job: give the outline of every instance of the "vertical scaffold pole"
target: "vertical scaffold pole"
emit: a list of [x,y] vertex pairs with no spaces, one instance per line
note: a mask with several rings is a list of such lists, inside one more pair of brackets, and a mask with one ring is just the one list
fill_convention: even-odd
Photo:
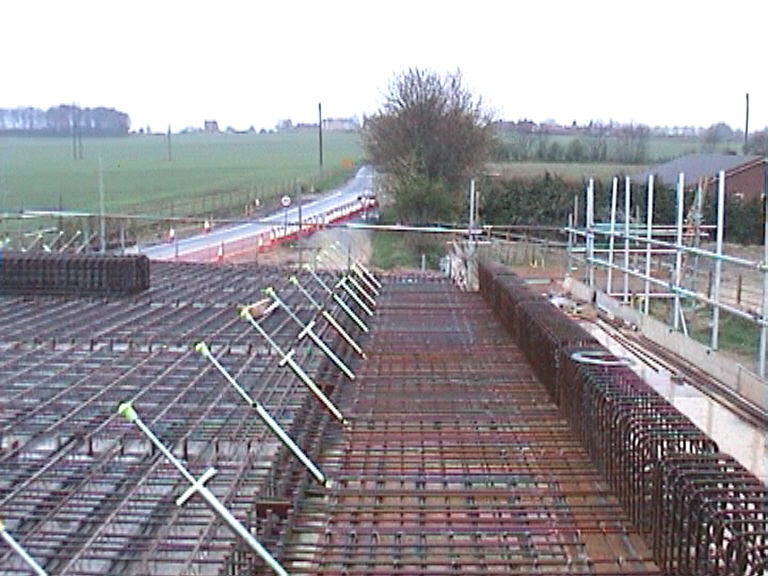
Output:
[[191,474],[171,452],[143,422],[130,402],[123,402],[118,408],[118,413],[129,422],[135,424],[152,443],[191,485],[176,501],[177,506],[183,506],[188,499],[196,493],[200,494],[215,514],[223,521],[277,574],[281,576],[288,576],[287,572],[261,543],[256,540],[253,536],[208,489],[205,484],[216,472],[214,468],[209,468],[199,479],[195,479]]
[[722,266],[721,258],[723,246],[724,220],[725,200],[725,171],[720,171],[718,178],[717,219],[716,242],[716,255],[714,267],[714,277],[712,289],[713,291],[712,297],[714,302],[713,313],[713,318],[711,338],[711,347],[714,351],[718,349],[720,308],[719,310]]
[[679,330],[680,324],[681,305],[680,290],[682,278],[682,253],[683,231],[684,195],[684,174],[680,172],[677,187],[677,222],[676,245],[676,254],[674,276],[674,310],[673,327],[675,331]]
[[594,267],[594,180],[590,177],[587,189],[586,209],[587,257],[588,283],[589,287],[593,288],[595,284]]
[[612,181],[611,204],[610,236],[609,241],[609,250],[607,276],[606,293],[610,296],[612,293],[612,285],[614,258],[614,252],[616,225],[616,215],[618,184],[618,178],[614,177]]
[[[764,256],[762,264],[763,286],[761,313],[761,319],[765,322],[768,317],[768,233],[768,164],[764,160],[763,185],[763,198],[765,214],[764,227]],[[765,379],[766,373],[766,349],[768,346],[768,327],[764,323],[761,327],[760,336],[759,357],[758,364],[760,377]]]
[[629,279],[630,257],[630,223],[631,201],[631,181],[629,176],[625,176],[625,204],[624,209],[625,213],[624,240],[624,290],[623,301],[625,304],[629,303]]
[[567,264],[566,277],[570,277],[573,266],[573,214],[569,212],[568,217],[567,256]]
[[645,273],[646,277],[645,284],[644,314],[648,316],[650,309],[650,284],[651,268],[652,246],[651,242],[653,233],[654,199],[654,175],[650,174],[648,179],[647,204],[647,223],[646,238],[647,242],[646,247],[646,262]]

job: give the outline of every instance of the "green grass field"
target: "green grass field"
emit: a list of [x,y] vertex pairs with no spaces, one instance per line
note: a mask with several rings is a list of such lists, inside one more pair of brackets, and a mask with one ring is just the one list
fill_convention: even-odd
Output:
[[[321,185],[318,167],[318,140],[316,131],[266,134],[172,135],[172,161],[166,160],[167,146],[165,135],[139,135],[120,138],[83,140],[84,160],[73,160],[71,140],[64,138],[0,138],[0,212],[15,212],[21,209],[57,209],[61,198],[63,209],[93,211],[98,208],[98,157],[102,157],[106,212],[134,212],[149,213],[170,202],[180,202],[179,214],[185,212],[183,205],[185,199],[220,193],[245,193],[251,197],[267,198],[291,189],[295,180],[308,186]],[[357,133],[326,132],[324,136],[324,165],[326,176],[340,170],[344,159],[359,161],[363,150]]]

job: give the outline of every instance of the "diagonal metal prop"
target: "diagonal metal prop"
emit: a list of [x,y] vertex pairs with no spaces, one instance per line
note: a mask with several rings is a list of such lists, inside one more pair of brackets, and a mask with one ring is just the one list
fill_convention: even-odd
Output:
[[374,313],[362,300],[355,291],[350,288],[347,282],[351,277],[344,276],[337,282],[336,287],[338,288],[342,288],[363,311],[370,316],[374,316]]
[[219,372],[246,402],[250,407],[254,408],[257,414],[270,430],[291,452],[307,469],[316,481],[327,488],[331,487],[331,481],[294,441],[262,405],[251,397],[248,393],[224,367],[212,353],[205,342],[200,342],[195,345],[195,350],[212,363]]
[[[343,271],[344,266],[337,263],[341,270],[341,281],[350,283],[365,300],[367,300],[370,306],[375,307],[376,303],[375,299],[368,290],[359,284],[351,274]],[[324,258],[331,262],[332,258],[337,257],[328,250],[323,250],[322,255],[316,256],[316,260],[319,262]],[[354,299],[362,305],[366,311],[373,315],[368,306],[364,305],[358,298]],[[371,292],[376,295],[375,288],[372,288]]]
[[119,405],[118,413],[129,422],[135,424],[152,443],[181,474],[191,485],[176,501],[178,506],[184,505],[189,498],[196,494],[200,494],[211,509],[223,521],[277,574],[281,576],[288,576],[287,572],[262,544],[242,525],[221,502],[204,484],[216,473],[215,468],[210,468],[197,480],[144,423],[138,415],[131,402],[124,402]]
[[11,547],[38,576],[48,576],[46,572],[13,537],[6,529],[3,521],[0,518],[0,535],[5,542]]
[[272,287],[268,287],[263,292],[281,307],[288,315],[291,319],[299,325],[302,329],[298,335],[298,340],[308,337],[349,379],[354,380],[356,376],[343,361],[338,356],[320,337],[314,330],[315,322],[313,319],[305,325],[287,304],[285,301],[280,298]]
[[334,329],[352,348],[362,359],[367,357],[359,345],[355,341],[322,304],[317,301],[301,284],[296,276],[292,276],[288,281],[297,288],[301,294],[305,296],[309,301],[320,313],[323,317]]
[[279,366],[288,366],[317,399],[323,404],[334,417],[346,427],[350,426],[349,422],[333,403],[293,358],[296,351],[292,349],[286,354],[255,319],[247,307],[242,307],[240,314],[241,318],[249,322],[260,334],[265,339],[269,345],[281,358]]
[[324,282],[322,278],[307,264],[305,268],[313,278],[326,292],[334,301],[347,315],[363,332],[368,333],[369,329],[365,323],[347,304],[344,300],[340,298],[338,294]]
[[[366,285],[370,287],[371,291],[378,297],[379,292],[382,287],[381,283],[375,277],[358,259],[351,257],[352,262],[350,267]],[[341,245],[337,242],[329,246],[338,254],[339,258],[344,258]]]

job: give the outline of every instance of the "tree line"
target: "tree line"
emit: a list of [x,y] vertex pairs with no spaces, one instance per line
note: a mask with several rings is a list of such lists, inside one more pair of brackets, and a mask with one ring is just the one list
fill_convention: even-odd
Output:
[[[579,225],[583,227],[585,219],[584,211],[586,183],[569,182],[548,172],[543,175],[531,178],[484,178],[478,184],[482,192],[480,208],[481,220],[487,224],[520,225],[565,226],[574,207],[574,198],[578,197],[580,206]],[[726,194],[724,240],[741,244],[759,244],[763,242],[764,220],[764,207],[762,198],[743,200]],[[676,220],[677,193],[675,188],[657,182],[654,191],[654,224],[675,224]],[[595,221],[610,222],[611,181],[596,179],[594,183],[595,189]],[[631,189],[632,221],[644,223],[647,217],[647,187],[636,183]],[[711,192],[706,196],[702,209],[702,222],[710,224],[716,222],[717,206],[717,195]],[[623,223],[623,191],[617,217]],[[692,195],[689,191],[686,195],[686,211],[691,209]]]
[[124,136],[129,133],[131,122],[127,113],[108,107],[83,108],[73,105],[59,105],[46,110],[30,107],[21,107],[6,109],[0,108],[0,133],[8,135],[41,136]]
[[502,134],[495,140],[491,153],[491,159],[496,162],[525,161],[556,162],[619,162],[627,164],[642,164],[648,161],[649,144],[651,132],[649,127],[641,124],[627,124],[613,129],[610,135],[603,131],[595,130],[580,136],[568,136],[560,138],[545,131],[514,131]]
[[[534,161],[545,162],[611,162],[627,164],[644,164],[655,159],[650,154],[651,138],[674,139],[678,137],[658,128],[652,129],[644,124],[606,124],[590,122],[588,126],[579,127],[575,125],[568,127],[546,124],[538,125],[528,120],[517,122],[500,122],[496,124],[497,137],[491,150],[491,159],[496,162]],[[768,128],[750,133],[745,142],[744,133],[740,128],[735,130],[723,121],[697,130],[694,135],[682,136],[692,143],[698,141],[698,150],[707,153],[717,152],[734,154],[741,153],[768,156]]]

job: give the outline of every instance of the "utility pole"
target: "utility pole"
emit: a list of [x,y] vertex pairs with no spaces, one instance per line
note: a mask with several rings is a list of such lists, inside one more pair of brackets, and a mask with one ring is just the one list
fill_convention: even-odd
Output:
[[746,154],[748,150],[748,145],[749,123],[749,93],[746,93],[746,116],[744,136],[744,154]]
[[297,199],[298,203],[298,215],[299,227],[297,239],[298,251],[299,271],[303,264],[303,240],[302,235],[303,231],[302,212],[302,196],[301,183],[296,188]]
[[172,155],[171,134],[171,126],[169,123],[167,133],[167,161],[170,162],[172,161]]
[[73,102],[72,109],[71,117],[72,137],[72,147],[73,159],[78,160],[77,147],[77,127],[78,121],[75,104]]
[[318,103],[319,123],[318,121],[319,137],[319,165],[321,172],[323,168],[323,143],[322,120],[322,107],[321,103]]
[[99,172],[98,175],[99,201],[100,219],[100,248],[102,254],[106,252],[105,221],[104,218],[105,207],[104,209],[104,186],[103,179],[102,158],[99,154],[98,163]]

